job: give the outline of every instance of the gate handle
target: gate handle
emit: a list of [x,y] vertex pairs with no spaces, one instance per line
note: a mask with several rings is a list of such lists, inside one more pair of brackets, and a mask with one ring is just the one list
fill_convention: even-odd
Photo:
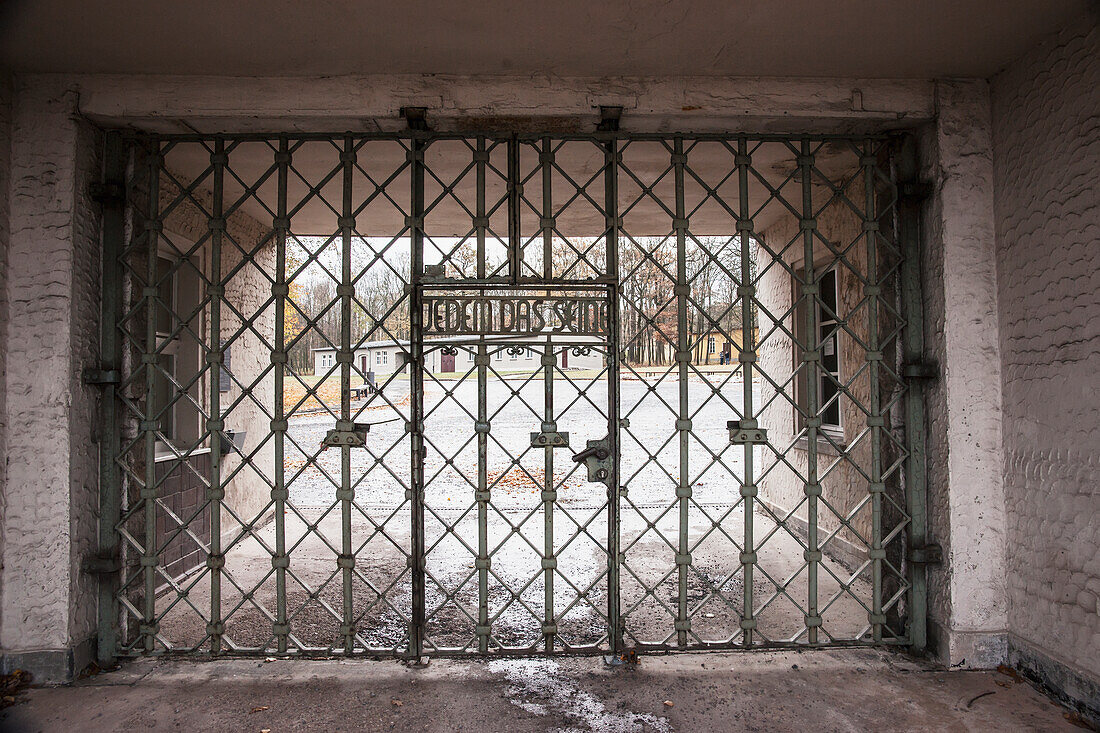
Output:
[[588,458],[594,456],[599,460],[604,460],[608,458],[609,452],[607,448],[600,446],[593,446],[581,451],[578,453],[573,455],[572,458],[575,462],[579,463],[583,462]]

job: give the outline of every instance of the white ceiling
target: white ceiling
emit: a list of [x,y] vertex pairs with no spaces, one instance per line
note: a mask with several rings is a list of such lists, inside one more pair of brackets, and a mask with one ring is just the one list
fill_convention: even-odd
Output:
[[18,71],[270,76],[399,73],[684,76],[696,75],[930,78],[950,76],[989,77],[1049,32],[1059,29],[1093,4],[1086,0],[795,0],[764,2],[757,0],[481,0],[473,3],[437,0],[322,0],[314,3],[297,0],[5,0],[0,3],[0,63]]

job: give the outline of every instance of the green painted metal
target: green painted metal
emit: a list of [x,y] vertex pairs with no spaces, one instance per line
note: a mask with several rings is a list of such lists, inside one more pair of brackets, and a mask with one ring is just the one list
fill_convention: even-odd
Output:
[[[917,364],[924,362],[925,349],[921,281],[920,218],[921,200],[915,196],[903,196],[898,201],[898,237],[903,256],[900,275],[901,308],[907,323],[902,339],[902,365]],[[927,463],[925,403],[925,387],[922,379],[909,380],[905,401],[905,437],[908,456],[905,465],[905,482],[907,509],[910,520],[908,539],[910,548],[923,548],[928,541],[927,518]],[[927,613],[928,595],[926,567],[921,563],[909,563],[907,573],[910,584],[908,595],[910,604],[907,628],[909,646],[914,653],[923,653],[927,646]],[[898,178],[902,184],[915,184],[919,178],[915,141],[910,137],[903,139],[897,156]]]
[[[417,131],[398,134],[167,136],[153,140],[143,241],[123,242],[116,209],[104,218],[104,258],[122,264],[117,280],[105,279],[103,369],[121,372],[115,413],[107,408],[101,554],[121,548],[120,570],[101,585],[100,641],[102,658],[157,653],[425,656],[546,652],[622,655],[631,650],[890,644],[924,648],[927,583],[921,564],[902,564],[904,545],[923,547],[926,541],[923,388],[904,378],[902,364],[922,361],[917,204],[898,195],[889,138],[798,135],[466,134]],[[489,332],[428,338],[424,304],[458,298],[605,302],[608,329],[595,335]],[[548,444],[513,446],[499,431],[519,414],[532,421],[531,434],[573,433],[575,451],[596,441],[607,449],[606,472],[591,474]],[[398,404],[391,390],[407,378],[398,369],[358,399],[352,395],[368,369],[354,360],[371,338],[389,339],[408,364],[408,405]],[[268,503],[253,517],[241,517],[225,494],[247,471],[268,485]],[[210,465],[201,506],[178,506],[168,468],[185,474],[206,454]],[[307,381],[289,361],[310,332],[335,354],[327,373]],[[307,271],[325,271],[337,296],[308,314],[291,291]],[[294,426],[309,402],[350,441],[303,443]],[[162,364],[166,344],[181,337],[201,343],[201,368],[180,378]],[[243,405],[260,413],[270,429],[239,447],[225,435],[225,418]],[[264,351],[255,375],[230,374],[231,393],[219,388],[225,354],[250,342]],[[166,437],[159,422],[178,406],[201,414],[204,427],[191,443]],[[332,232],[308,241],[293,224],[302,207],[320,202],[331,210]],[[833,316],[845,356],[839,379],[821,366],[826,340],[818,312]],[[202,296],[193,309],[160,297],[177,275],[198,280]],[[782,509],[764,491],[784,471],[800,485],[799,506]],[[308,479],[331,483],[332,504],[306,511],[295,494]],[[367,302],[369,274],[386,270],[400,294],[380,307]],[[390,444],[371,431],[371,408],[397,414],[406,430]],[[162,232],[185,208],[205,220],[189,245]],[[829,271],[845,283],[847,313],[830,313],[819,288]],[[246,304],[231,294],[243,273],[268,279],[270,295]],[[432,223],[458,207],[471,219],[466,237],[441,238]],[[256,242],[241,242],[228,223],[243,212],[271,227]],[[182,176],[168,161],[179,151],[207,151],[210,165]],[[863,628],[839,634],[828,619],[844,603],[867,619]],[[826,489],[842,472],[866,497],[844,506]],[[632,217],[644,207],[668,219],[667,231],[635,231]],[[831,401],[844,404],[844,438],[821,427]],[[792,288],[790,308],[760,288],[778,275]],[[604,222],[602,231],[563,234],[579,213]],[[199,548],[200,566],[177,575],[180,545]],[[539,362],[529,373],[509,375],[506,362],[532,351]],[[377,488],[397,482],[405,499],[391,506],[375,503]],[[517,510],[508,480],[534,487],[530,506]],[[828,231],[838,216],[850,217],[859,232],[847,241]],[[711,339],[726,340],[731,363],[711,368]],[[719,445],[708,431],[716,413],[736,425]],[[232,564],[249,551],[271,562],[261,573]],[[571,495],[586,478],[606,487],[579,504]],[[202,639],[178,639],[181,618],[200,622]],[[246,171],[233,162],[247,150],[271,164]],[[371,229],[378,206],[404,224]],[[581,373],[566,362],[595,355],[602,366]],[[456,364],[445,379],[428,367],[446,356]],[[471,433],[458,449],[440,437],[447,430]],[[696,231],[694,220],[726,221],[721,231]],[[461,416],[462,426],[440,425],[442,406]],[[159,378],[171,379],[167,405],[156,401]],[[407,314],[407,338],[396,338],[394,314]],[[775,416],[790,415],[795,426],[788,442]],[[453,497],[454,472],[462,464],[466,489]],[[107,180],[117,179],[122,156],[111,153]],[[774,617],[796,613],[797,625],[776,629]],[[790,225],[787,239],[767,233],[777,220]],[[158,330],[158,314],[171,310],[169,334]],[[575,565],[581,547],[599,571]],[[903,179],[913,159],[905,150],[897,162]],[[326,404],[325,384],[337,385],[338,401]],[[390,553],[397,561],[379,568],[375,552]],[[850,545],[860,554],[854,561],[836,559]],[[320,149],[332,165],[311,170]]]
[[[103,268],[100,348],[101,369],[116,372],[121,371],[121,345],[118,326],[122,311],[122,283],[118,263],[125,246],[126,202],[124,197],[104,202],[102,218],[102,256]],[[120,476],[116,459],[120,451],[121,437],[118,427],[120,408],[115,384],[104,384],[101,406],[101,427],[98,550],[98,557],[110,561],[113,567],[117,567],[120,550],[120,544],[116,526],[121,515]],[[119,607],[117,596],[117,573],[101,575],[98,590],[98,621],[97,658],[101,667],[108,667],[114,663],[117,646]],[[104,183],[126,193],[126,169],[130,151],[119,132],[112,131],[107,134],[104,143]]]

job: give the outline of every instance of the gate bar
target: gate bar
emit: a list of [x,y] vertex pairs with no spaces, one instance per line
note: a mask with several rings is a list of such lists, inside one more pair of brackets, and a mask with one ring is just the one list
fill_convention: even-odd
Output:
[[288,140],[285,136],[280,138],[276,163],[278,167],[276,219],[273,223],[276,234],[276,280],[272,287],[276,305],[275,334],[277,349],[271,356],[275,363],[274,376],[275,401],[272,428],[275,449],[274,484],[271,495],[274,502],[275,552],[273,559],[276,570],[276,618],[273,627],[279,653],[287,652],[289,628],[287,617],[286,590],[286,575],[289,559],[286,548],[285,523],[285,503],[288,498],[288,491],[286,487],[284,458],[287,422],[283,397],[287,364],[287,354],[285,334],[286,306],[289,295],[286,273],[287,262],[286,251],[287,235],[290,228],[287,213],[287,192],[290,157]]
[[679,479],[676,492],[679,513],[678,550],[675,559],[678,578],[678,600],[675,626],[678,646],[687,646],[690,627],[688,603],[688,570],[691,562],[689,542],[689,499],[691,495],[691,482],[689,472],[690,426],[690,412],[688,388],[690,348],[688,309],[688,292],[690,287],[687,272],[685,191],[683,139],[677,136],[674,141],[673,161],[675,194],[675,219],[674,226],[677,249],[677,269],[675,291],[677,306],[677,348],[679,409],[677,423],[679,450]]
[[[750,250],[753,225],[748,194],[750,158],[746,137],[739,137],[735,163],[738,169],[739,209],[737,226],[740,243],[740,289],[742,324],[742,341],[739,357],[743,380],[743,418],[751,425],[755,419],[753,396],[753,367],[756,357],[755,334],[752,321],[752,305],[755,299],[755,283],[751,277],[751,254]],[[744,646],[751,646],[756,622],[753,615],[753,571],[756,558],[753,517],[756,492],[754,460],[755,444],[747,441],[743,447],[744,473],[741,494],[744,501],[743,516],[743,553],[740,559],[743,569],[743,610],[741,624]]]
[[[543,632],[545,649],[548,653],[553,651],[556,631],[554,597],[554,566],[556,562],[554,550],[554,508],[556,497],[556,489],[554,475],[554,447],[548,444],[544,448],[543,504],[544,530],[543,566],[544,570],[544,601]],[[544,414],[541,432],[546,433],[557,430],[554,408],[554,373],[555,353],[551,338],[548,334],[542,360],[544,388]],[[552,169],[550,161],[552,150],[550,138],[543,138],[540,159],[542,178],[542,218],[544,224],[553,219],[552,186]],[[553,278],[553,229],[549,226],[542,226],[543,248],[543,278],[549,283]]]
[[605,143],[605,216],[607,224],[605,253],[606,261],[606,275],[610,281],[608,297],[608,329],[609,347],[607,351],[608,418],[608,437],[612,464],[608,481],[608,628],[611,657],[617,657],[623,653],[623,632],[621,620],[620,577],[620,565],[623,559],[620,554],[620,472],[621,462],[619,432],[620,427],[619,378],[619,364],[620,354],[618,237],[619,226],[618,203],[618,163],[621,156],[614,140]]
[[805,558],[807,563],[807,609],[805,621],[810,645],[818,643],[818,630],[821,620],[818,610],[818,564],[822,555],[818,545],[818,498],[821,492],[818,476],[817,453],[818,427],[821,421],[818,390],[820,348],[817,322],[818,282],[814,266],[814,230],[816,223],[812,203],[812,174],[814,159],[808,139],[802,138],[798,165],[801,169],[802,211],[801,229],[804,247],[805,283],[802,295],[810,295],[806,306],[803,363],[806,370],[807,452],[807,474],[804,492],[807,498],[807,539],[808,547]]
[[[478,399],[478,424],[474,426],[477,434],[478,464],[477,490],[475,497],[477,508],[478,534],[478,626],[477,631],[479,652],[484,653],[488,651],[491,632],[488,603],[489,556],[488,541],[488,507],[489,501],[488,478],[488,429],[487,376],[489,357],[484,335],[480,335],[475,362],[477,369]],[[486,206],[485,187],[487,158],[485,137],[479,137],[477,141],[476,186],[476,223],[477,249],[476,275],[478,279],[486,278]]]
[[424,263],[423,243],[424,179],[423,155],[425,143],[414,139],[409,147],[412,219],[410,229],[411,246],[410,341],[410,403],[411,505],[411,554],[412,616],[410,634],[410,654],[419,661],[424,651],[425,619],[425,570],[424,469],[425,449],[423,437],[423,387],[423,311],[420,285]]
[[225,224],[223,216],[223,186],[226,157],[223,138],[218,137],[215,142],[215,151],[210,160],[213,167],[211,237],[211,284],[208,290],[210,301],[210,370],[211,468],[209,499],[211,504],[209,565],[211,569],[211,616],[207,631],[210,636],[212,654],[220,652],[224,625],[221,618],[221,573],[224,561],[221,545],[221,501],[224,496],[221,473],[221,445],[223,429],[220,400],[220,383],[224,360],[224,353],[221,341],[221,298],[224,292],[222,277],[222,238]]
[[877,233],[878,217],[876,211],[875,188],[875,164],[872,144],[869,140],[864,142],[862,151],[865,194],[864,220],[863,225],[867,258],[866,271],[871,288],[869,297],[867,358],[870,378],[867,422],[871,424],[871,452],[870,483],[872,506],[872,533],[870,555],[872,566],[872,612],[869,619],[874,642],[882,642],[884,618],[882,604],[883,585],[882,578],[882,562],[885,556],[882,541],[882,495],[883,489],[881,452],[883,426],[880,383],[881,346],[879,342],[879,289]]
[[[352,187],[355,156],[354,142],[350,135],[345,137],[340,159],[342,164],[342,207],[340,223],[341,241],[341,280],[340,284],[341,318],[340,347],[337,356],[340,365],[341,425],[338,429],[349,431],[354,430],[351,411],[350,379],[354,354],[351,341],[352,304],[354,289],[351,252],[353,225]],[[345,653],[350,654],[354,651],[353,604],[352,583],[354,559],[351,535],[352,503],[354,492],[351,483],[351,445],[341,444],[341,487],[340,491],[342,539],[341,552],[338,564],[342,571],[342,632]]]

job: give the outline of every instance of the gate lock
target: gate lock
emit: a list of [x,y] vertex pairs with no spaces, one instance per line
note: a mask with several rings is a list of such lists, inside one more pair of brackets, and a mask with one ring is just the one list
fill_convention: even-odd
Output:
[[604,439],[587,441],[587,447],[572,457],[575,462],[579,463],[584,462],[587,468],[589,482],[600,482],[607,483],[610,476],[612,467],[610,458],[611,454],[609,439],[605,437]]
[[342,420],[337,422],[337,428],[328,431],[323,441],[324,447],[366,447],[366,435],[370,429],[370,423],[357,423]]

